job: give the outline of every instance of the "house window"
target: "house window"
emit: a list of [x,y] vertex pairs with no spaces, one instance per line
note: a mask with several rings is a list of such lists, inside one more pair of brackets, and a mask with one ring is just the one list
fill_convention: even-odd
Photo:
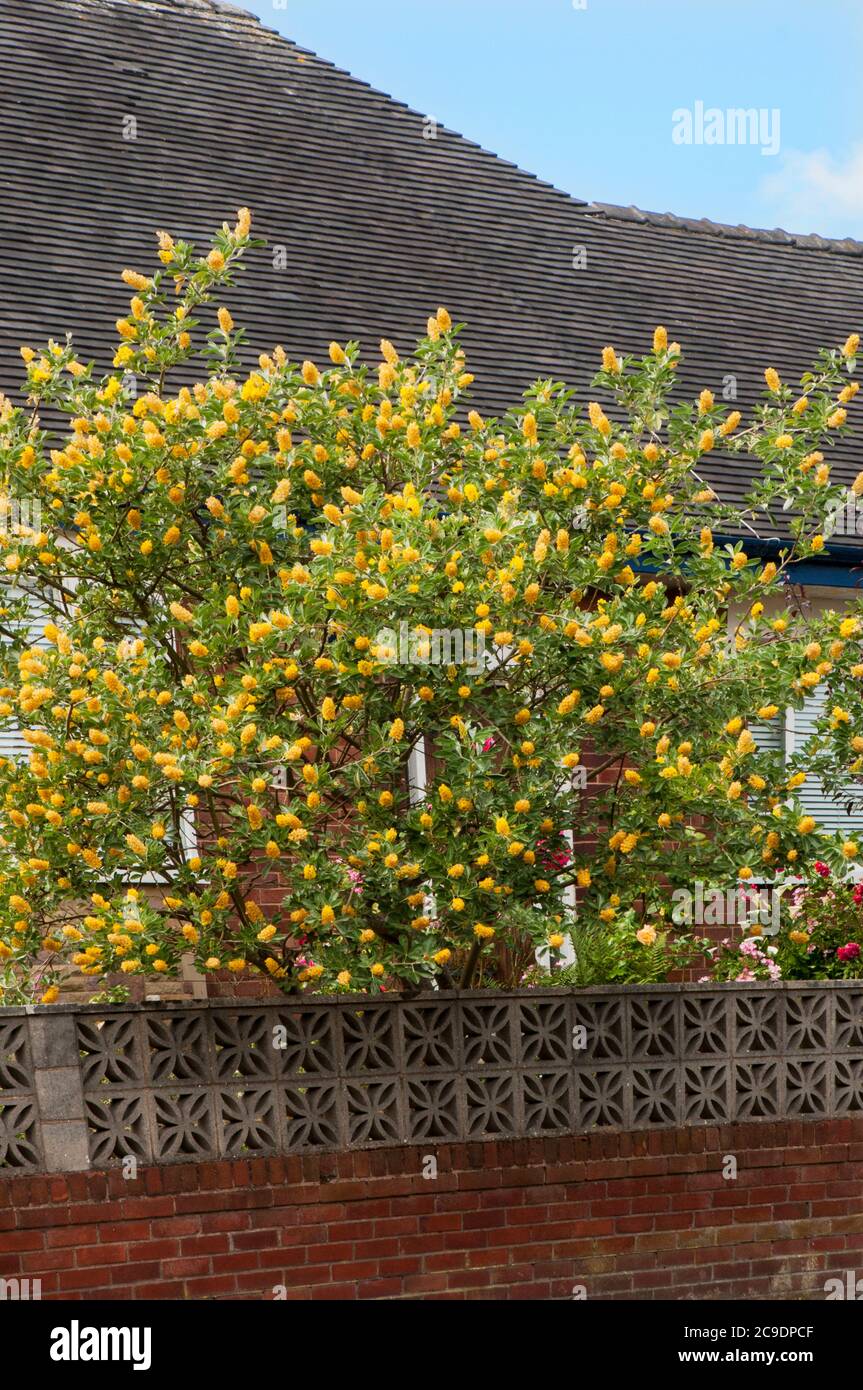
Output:
[[[863,784],[851,782],[844,786],[825,786],[817,776],[809,776],[796,792],[805,813],[813,816],[824,831],[863,834]],[[784,720],[778,716],[768,723],[753,724],[752,733],[758,747],[766,752],[779,752],[787,765],[795,753],[800,751],[814,731],[817,722],[825,711],[828,696],[822,691],[815,691],[805,702],[801,709],[786,709]],[[850,814],[846,808],[848,802],[854,802]]]

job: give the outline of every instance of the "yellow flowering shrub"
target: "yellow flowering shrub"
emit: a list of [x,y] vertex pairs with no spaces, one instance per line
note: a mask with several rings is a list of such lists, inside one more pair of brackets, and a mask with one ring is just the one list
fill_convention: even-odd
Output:
[[[680,350],[661,329],[640,359],[605,349],[592,400],[579,405],[560,383],[539,381],[503,419],[485,420],[469,403],[470,375],[451,316],[441,307],[409,357],[385,339],[375,366],[352,344],[331,343],[327,362],[294,364],[278,346],[245,367],[243,336],[222,300],[250,243],[250,215],[244,209],[205,255],[161,232],[155,273],[124,272],[135,297],[118,326],[112,373],[103,378],[66,342],[25,350],[25,405],[0,404],[1,496],[39,504],[38,520],[2,529],[0,728],[21,728],[30,757],[0,766],[0,956],[21,979],[38,973],[50,999],[59,967],[70,962],[91,975],[173,972],[189,951],[203,971],[261,972],[285,988],[369,990],[474,979],[479,958],[519,941],[561,949],[576,887],[581,915],[595,923],[653,909],[660,884],[776,871],[807,855],[816,838],[777,755],[759,751],[751,729],[827,681],[837,698],[817,756],[853,766],[863,667],[854,668],[857,625],[830,613],[815,627],[779,599],[790,559],[816,552],[836,490],[822,472],[831,432],[843,429],[853,346],[824,352],[805,381],[806,411],[777,377],[750,426],[703,391],[694,405],[668,406]],[[741,522],[701,480],[700,456],[718,446],[752,453],[765,465],[751,500],[753,515],[788,507],[790,541],[768,564],[728,537]],[[204,370],[193,386],[189,363],[204,353]]]

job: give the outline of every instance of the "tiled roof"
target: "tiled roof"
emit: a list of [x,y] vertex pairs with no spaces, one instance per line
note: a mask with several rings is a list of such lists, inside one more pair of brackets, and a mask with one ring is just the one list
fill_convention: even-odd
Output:
[[[246,203],[267,242],[229,302],[237,318],[247,323],[254,354],[281,341],[292,356],[322,359],[329,339],[360,338],[372,353],[383,334],[407,349],[439,303],[468,325],[466,344],[480,408],[492,412],[513,403],[531,380],[552,375],[584,393],[608,341],[624,352],[646,350],[657,321],[684,345],[683,385],[691,393],[734,376],[741,409],[760,391],[766,364],[798,377],[821,344],[836,344],[861,325],[863,250],[861,243],[738,228],[588,203],[572,198],[441,126],[431,140],[426,118],[285,39],[240,8],[205,0],[0,0],[0,386],[9,391],[20,379],[19,343],[73,330],[85,354],[101,356],[129,293],[117,278],[124,265],[150,269],[156,227],[199,239]],[[711,459],[710,476],[723,496],[740,495],[747,461]],[[834,451],[837,472],[851,480],[862,466],[852,437]],[[286,269],[273,268],[273,247],[286,247]]]

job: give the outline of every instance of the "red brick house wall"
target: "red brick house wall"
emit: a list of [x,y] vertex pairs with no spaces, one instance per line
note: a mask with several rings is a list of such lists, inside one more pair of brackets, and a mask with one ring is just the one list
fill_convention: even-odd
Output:
[[[42,1298],[453,1299],[598,1299],[825,1298],[824,1280],[863,1267],[863,1118],[809,1122],[785,1122],[453,1145],[425,1145],[278,1159],[142,1167],[136,1180],[124,1181],[119,1170],[0,1180],[0,1277],[42,1279]],[[421,1176],[427,1154],[438,1162],[435,1180]],[[722,1177],[728,1155],[737,1159],[737,1179]]]

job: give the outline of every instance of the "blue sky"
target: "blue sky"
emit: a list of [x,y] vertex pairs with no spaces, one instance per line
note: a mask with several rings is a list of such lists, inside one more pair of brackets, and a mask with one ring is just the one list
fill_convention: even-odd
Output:
[[[859,95],[863,58],[863,0],[283,0],[235,0],[270,25],[409,105],[581,198],[730,222],[863,239],[863,107]],[[674,143],[674,111],[694,112],[699,101],[705,111],[750,108],[765,112],[763,138],[752,144],[705,142]],[[763,154],[761,144],[776,145],[777,153]],[[712,133],[728,135],[713,119]]]

